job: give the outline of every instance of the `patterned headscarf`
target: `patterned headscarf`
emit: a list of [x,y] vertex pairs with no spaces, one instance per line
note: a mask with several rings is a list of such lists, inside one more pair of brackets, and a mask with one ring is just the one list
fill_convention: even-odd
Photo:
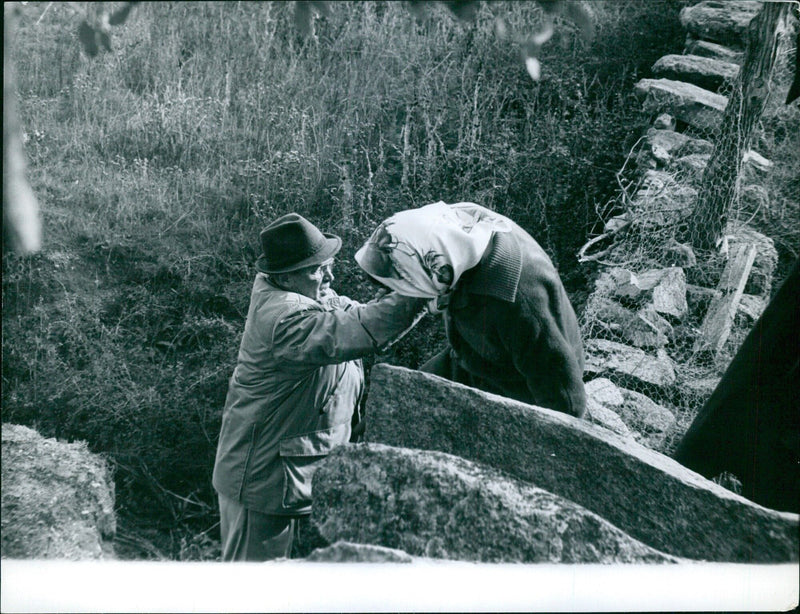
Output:
[[399,212],[382,222],[370,238],[355,255],[356,262],[374,278],[400,294],[413,297],[435,299],[451,292],[464,272],[476,266],[484,254],[494,232],[511,232],[511,222],[505,217],[477,204],[465,202],[448,205],[441,201],[418,208]]

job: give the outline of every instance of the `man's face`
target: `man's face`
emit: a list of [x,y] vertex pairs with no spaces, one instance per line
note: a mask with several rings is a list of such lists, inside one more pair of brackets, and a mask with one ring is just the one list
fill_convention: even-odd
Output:
[[287,290],[301,294],[319,302],[328,291],[331,283],[334,279],[332,268],[335,260],[332,258],[319,265],[305,268],[289,273],[281,274],[280,279],[281,285]]

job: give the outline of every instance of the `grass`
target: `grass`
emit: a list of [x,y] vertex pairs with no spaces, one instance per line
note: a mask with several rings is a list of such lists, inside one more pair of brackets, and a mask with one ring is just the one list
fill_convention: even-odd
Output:
[[[515,47],[495,40],[492,11],[504,14],[511,27],[523,32],[542,18],[536,3],[496,3],[482,8],[475,23],[458,23],[442,8],[417,21],[402,3],[335,3],[331,16],[317,21],[317,38],[302,40],[292,26],[291,3],[140,3],[124,26],[112,30],[114,51],[90,60],[81,54],[74,32],[78,22],[71,5],[54,3],[39,21],[47,3],[27,3],[13,46],[30,164],[29,176],[43,207],[45,247],[40,256],[3,258],[3,421],[32,425],[45,435],[85,440],[115,464],[121,547],[128,557],[198,559],[215,557],[216,504],[210,481],[221,411],[247,308],[260,228],[280,214],[295,210],[344,238],[336,284],[344,294],[367,300],[374,290],[351,257],[380,221],[399,210],[436,201],[473,200],[515,218],[553,255],[575,304],[580,307],[588,289],[588,273],[578,267],[574,254],[601,220],[597,212],[617,192],[616,173],[648,123],[631,88],[659,56],[679,48],[684,37],[677,20],[682,1],[593,3],[598,38],[588,47],[565,22],[543,52],[543,80],[531,82]],[[414,368],[437,350],[444,337],[439,321],[428,319],[382,359]],[[784,229],[787,246],[793,238],[787,221]]]

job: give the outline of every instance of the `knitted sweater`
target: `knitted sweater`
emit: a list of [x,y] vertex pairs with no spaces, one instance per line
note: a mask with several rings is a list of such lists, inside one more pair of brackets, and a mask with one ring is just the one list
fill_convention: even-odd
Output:
[[448,339],[457,357],[459,366],[489,385],[484,387],[514,399],[581,417],[585,413],[586,400],[582,379],[584,360],[577,318],[556,270],[546,253],[530,235],[514,223],[511,233],[496,233],[480,263],[461,277],[444,315]]

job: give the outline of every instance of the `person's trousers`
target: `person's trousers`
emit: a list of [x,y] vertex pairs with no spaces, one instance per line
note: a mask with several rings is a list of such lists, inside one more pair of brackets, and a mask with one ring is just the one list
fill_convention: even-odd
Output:
[[232,499],[219,494],[221,543],[221,561],[265,561],[281,558],[290,558],[294,538],[296,521],[296,517],[266,514],[248,509]]

